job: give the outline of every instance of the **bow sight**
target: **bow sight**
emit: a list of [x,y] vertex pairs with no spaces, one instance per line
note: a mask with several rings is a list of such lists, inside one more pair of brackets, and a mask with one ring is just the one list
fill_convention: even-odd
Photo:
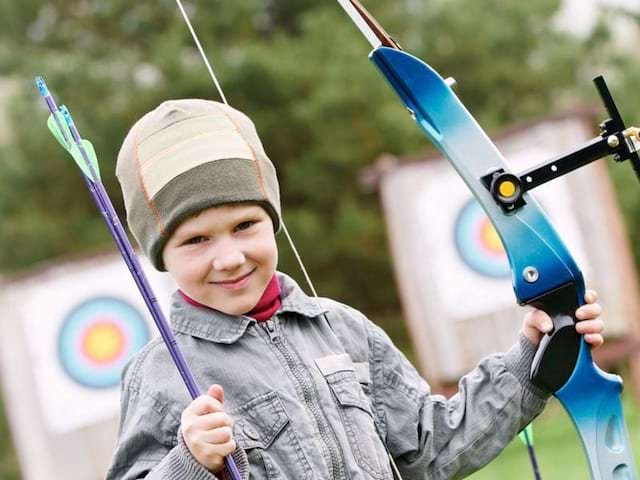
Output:
[[640,149],[640,128],[634,127],[626,127],[613,98],[603,77],[599,76],[593,80],[610,118],[599,124],[601,134],[574,151],[558,157],[529,169],[517,175],[498,169],[482,177],[482,181],[498,204],[507,213],[523,206],[525,202],[523,198],[524,193],[552,180],[609,155],[613,155],[614,161],[619,162],[629,160],[640,181],[640,157],[637,153]]

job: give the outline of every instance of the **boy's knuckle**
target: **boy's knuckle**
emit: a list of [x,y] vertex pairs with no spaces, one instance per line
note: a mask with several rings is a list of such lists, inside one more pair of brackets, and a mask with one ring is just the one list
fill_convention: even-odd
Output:
[[224,426],[219,428],[220,436],[222,438],[222,442],[226,442],[230,441],[233,437],[232,430],[229,426]]
[[188,418],[182,421],[181,428],[183,435],[191,437],[194,431],[194,425],[190,418],[189,420]]
[[217,423],[221,426],[227,426],[231,425],[231,417],[225,412],[216,412],[215,417]]
[[232,454],[235,450],[236,446],[234,441],[232,440],[225,444],[224,452],[224,456],[226,456]]

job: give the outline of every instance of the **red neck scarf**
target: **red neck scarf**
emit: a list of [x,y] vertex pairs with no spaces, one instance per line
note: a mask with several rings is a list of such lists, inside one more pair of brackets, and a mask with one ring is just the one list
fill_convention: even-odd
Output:
[[[245,314],[259,322],[264,322],[273,316],[273,314],[281,307],[280,288],[276,275],[274,274],[258,302],[252,310]],[[193,299],[180,290],[179,291],[180,294],[186,302],[194,306],[202,308],[210,308]]]

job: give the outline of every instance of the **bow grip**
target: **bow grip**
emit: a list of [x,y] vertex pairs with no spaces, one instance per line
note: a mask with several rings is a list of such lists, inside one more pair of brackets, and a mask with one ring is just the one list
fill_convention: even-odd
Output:
[[581,336],[575,329],[575,323],[579,320],[575,319],[575,311],[580,306],[578,300],[578,289],[574,282],[570,282],[527,302],[528,305],[544,311],[551,317],[553,324],[553,329],[542,338],[533,360],[531,368],[531,380],[538,387],[549,392],[555,392],[567,383],[575,368],[578,358]]

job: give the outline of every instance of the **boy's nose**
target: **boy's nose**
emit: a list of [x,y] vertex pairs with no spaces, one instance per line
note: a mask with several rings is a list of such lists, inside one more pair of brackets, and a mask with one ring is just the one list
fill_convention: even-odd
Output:
[[245,261],[245,257],[241,250],[231,245],[226,245],[224,248],[218,249],[213,258],[212,262],[214,270],[221,271],[228,270],[232,270],[242,265]]

